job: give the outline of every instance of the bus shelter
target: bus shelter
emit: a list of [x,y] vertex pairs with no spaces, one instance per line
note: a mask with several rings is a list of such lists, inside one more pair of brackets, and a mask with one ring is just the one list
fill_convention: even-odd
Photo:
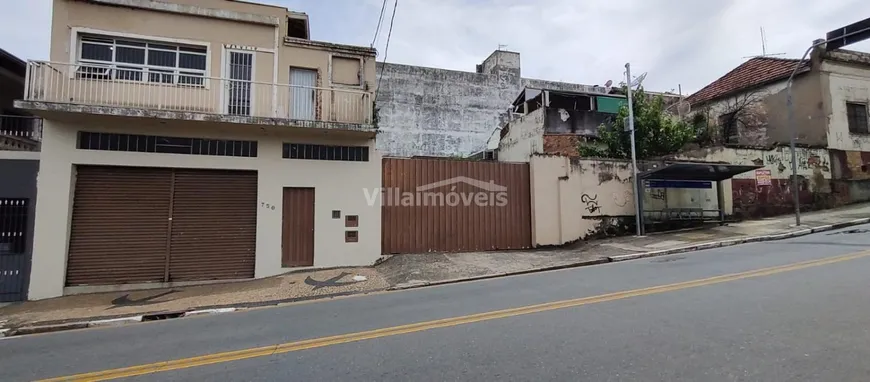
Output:
[[710,163],[699,163],[681,162],[679,163],[669,163],[662,167],[638,173],[639,210],[641,214],[641,234],[645,232],[647,225],[671,222],[706,222],[717,221],[723,225],[725,221],[725,194],[723,188],[723,182],[743,173],[764,167],[756,165],[741,165]]

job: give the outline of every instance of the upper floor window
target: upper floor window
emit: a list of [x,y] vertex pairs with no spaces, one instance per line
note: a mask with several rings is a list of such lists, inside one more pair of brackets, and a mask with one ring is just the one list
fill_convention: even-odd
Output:
[[93,35],[81,35],[78,59],[80,64],[94,64],[80,67],[78,71],[79,78],[110,79],[193,86],[203,86],[206,69],[207,47],[176,44]]
[[851,133],[870,133],[870,128],[868,128],[868,119],[867,104],[847,102],[846,104],[848,124],[848,128]]

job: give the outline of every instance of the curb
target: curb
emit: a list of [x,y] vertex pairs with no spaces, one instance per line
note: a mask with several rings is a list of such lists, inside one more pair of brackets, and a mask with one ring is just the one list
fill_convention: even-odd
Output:
[[828,231],[858,225],[870,223],[870,218],[863,218],[850,221],[821,226],[790,232],[743,238],[704,243],[670,249],[609,257],[611,262],[617,262],[668,255],[700,250],[717,248],[749,243],[780,240],[802,236],[815,233]]
[[[164,315],[159,312],[154,314],[149,314],[98,320],[84,321],[45,325],[24,326],[19,328],[14,328],[0,329],[0,337],[7,337],[46,333],[88,328],[105,327],[115,327],[133,323],[138,323],[148,321],[153,321],[152,317]],[[239,308],[219,308],[213,309],[194,310],[182,313],[178,318],[185,317],[216,314],[233,312],[239,310]]]
[[603,264],[613,261],[607,257],[597,259],[571,263],[554,266],[530,269],[521,271],[505,272],[476,276],[450,279],[409,284],[399,284],[385,289],[388,291],[393,291],[413,289],[432,286],[451,284],[463,282],[489,279],[549,271]]
[[849,221],[799,230],[797,231],[727,240],[705,243],[670,249],[633,254],[607,257],[595,260],[571,263],[557,266],[545,267],[513,272],[506,272],[486,275],[418,283],[404,285],[400,284],[387,288],[388,291],[406,290],[441,285],[511,276],[586,266],[661,256],[700,250],[719,248],[748,243],[779,240],[791,238],[858,225],[870,223],[870,218],[862,218]]
[[128,324],[152,321],[227,313],[267,306],[276,306],[286,303],[299,302],[340,297],[357,294],[366,294],[386,290],[382,288],[377,289],[301,297],[240,304],[232,306],[209,306],[197,307],[187,311],[172,311],[151,312],[132,316],[94,318],[90,320],[82,321],[43,323],[15,328],[0,328],[0,338],[32,334],[57,332],[78,329],[104,327],[115,327]]

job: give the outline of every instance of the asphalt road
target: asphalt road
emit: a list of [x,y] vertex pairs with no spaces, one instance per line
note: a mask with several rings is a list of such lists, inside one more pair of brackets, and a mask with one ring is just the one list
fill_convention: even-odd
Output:
[[398,292],[369,295],[217,315],[124,326],[0,339],[0,381],[23,381],[126,368],[106,375],[136,381],[224,381],[351,381],[546,380],[611,381],[870,381],[870,225],[851,233],[822,233],[789,240],[752,244],[642,260]]

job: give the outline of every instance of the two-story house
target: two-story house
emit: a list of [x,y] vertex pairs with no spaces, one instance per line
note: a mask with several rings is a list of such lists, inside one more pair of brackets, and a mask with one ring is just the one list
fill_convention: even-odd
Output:
[[28,62],[25,96],[14,105],[44,118],[29,299],[38,299],[74,293],[265,277],[296,268],[371,264],[380,256],[381,208],[368,204],[364,190],[381,186],[381,160],[375,146],[372,99],[375,83],[375,49],[310,40],[307,15],[280,7],[229,0],[53,0],[50,60]]

